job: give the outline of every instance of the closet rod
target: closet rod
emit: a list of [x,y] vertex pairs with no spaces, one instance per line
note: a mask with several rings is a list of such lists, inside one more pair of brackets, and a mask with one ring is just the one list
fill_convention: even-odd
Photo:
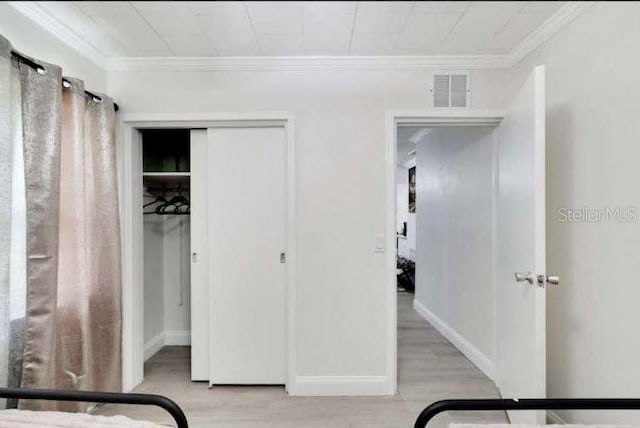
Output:
[[[32,68],[38,71],[40,70],[44,71],[46,69],[42,65],[32,60],[13,50],[12,50],[10,54],[20,62],[31,67]],[[85,90],[84,92],[98,102],[102,101],[102,97],[99,96],[91,92]],[[119,106],[114,102],[114,110],[117,111],[119,110]],[[62,81],[70,86],[70,82],[63,78]]]

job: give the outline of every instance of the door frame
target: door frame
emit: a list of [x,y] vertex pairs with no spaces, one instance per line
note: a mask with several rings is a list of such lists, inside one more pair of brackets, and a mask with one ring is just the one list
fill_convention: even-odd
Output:
[[410,125],[439,127],[446,126],[498,126],[505,115],[505,110],[446,109],[413,110],[390,110],[385,113],[385,138],[386,144],[385,169],[385,291],[386,355],[386,376],[389,381],[389,394],[394,395],[397,391],[397,326],[396,241],[396,149],[397,145],[396,132],[398,125],[412,126]]
[[118,118],[118,130],[117,149],[122,256],[122,388],[127,393],[143,381],[144,354],[144,304],[143,293],[144,285],[142,199],[142,148],[139,130],[151,128],[186,128],[281,126],[285,129],[286,145],[286,247],[287,259],[285,293],[286,382],[285,389],[294,384],[296,376],[295,304],[296,300],[295,273],[295,250],[296,234],[294,113],[286,111],[267,111],[240,113],[139,113],[121,114]]

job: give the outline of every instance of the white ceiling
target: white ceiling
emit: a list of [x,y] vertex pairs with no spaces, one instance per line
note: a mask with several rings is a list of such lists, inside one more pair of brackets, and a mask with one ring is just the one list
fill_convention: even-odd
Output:
[[119,57],[268,56],[424,55],[498,55],[508,53],[567,2],[503,1],[490,2],[446,1],[395,1],[329,2],[318,1],[280,2],[205,1],[201,2],[171,1],[128,2],[120,1],[80,1],[76,2],[35,2],[42,8],[107,58]]

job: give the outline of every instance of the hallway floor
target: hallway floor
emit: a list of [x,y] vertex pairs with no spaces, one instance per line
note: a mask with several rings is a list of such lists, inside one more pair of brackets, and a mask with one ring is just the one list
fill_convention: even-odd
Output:
[[[498,392],[494,384],[412,309],[413,294],[399,292],[398,297],[398,395],[391,397],[289,397],[282,387],[257,387],[231,386],[208,388],[206,382],[190,382],[189,347],[165,347],[145,364],[145,380],[134,392],[161,394],[175,400],[185,411],[191,427],[266,427],[314,427],[411,428],[417,416],[424,407],[437,400],[449,398],[498,398]],[[135,419],[143,419],[170,424],[171,419],[163,410],[139,406],[105,405],[95,413],[107,415],[122,414]],[[438,416],[429,427],[444,427],[449,422],[508,422],[503,412],[456,412],[450,416]]]

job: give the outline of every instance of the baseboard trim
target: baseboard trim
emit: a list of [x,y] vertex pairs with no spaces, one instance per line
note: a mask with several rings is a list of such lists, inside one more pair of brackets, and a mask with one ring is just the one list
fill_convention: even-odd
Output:
[[288,391],[290,395],[297,396],[361,396],[390,395],[390,383],[386,376],[296,376],[294,385],[288,385]]
[[143,352],[145,362],[158,352],[165,344],[165,337],[164,332],[159,333],[159,334],[152,338],[144,344]]
[[191,331],[164,331],[165,341],[165,346],[187,346],[191,345]]
[[561,425],[565,425],[566,423],[555,411],[549,410],[547,412],[547,416],[548,422],[555,424]]
[[158,352],[164,346],[189,346],[191,343],[191,335],[190,331],[163,331],[145,343],[143,349],[144,360],[145,362]]
[[466,339],[445,322],[414,298],[414,309],[460,351],[477,367],[487,376],[492,380],[495,380],[495,367],[492,361],[484,354]]

